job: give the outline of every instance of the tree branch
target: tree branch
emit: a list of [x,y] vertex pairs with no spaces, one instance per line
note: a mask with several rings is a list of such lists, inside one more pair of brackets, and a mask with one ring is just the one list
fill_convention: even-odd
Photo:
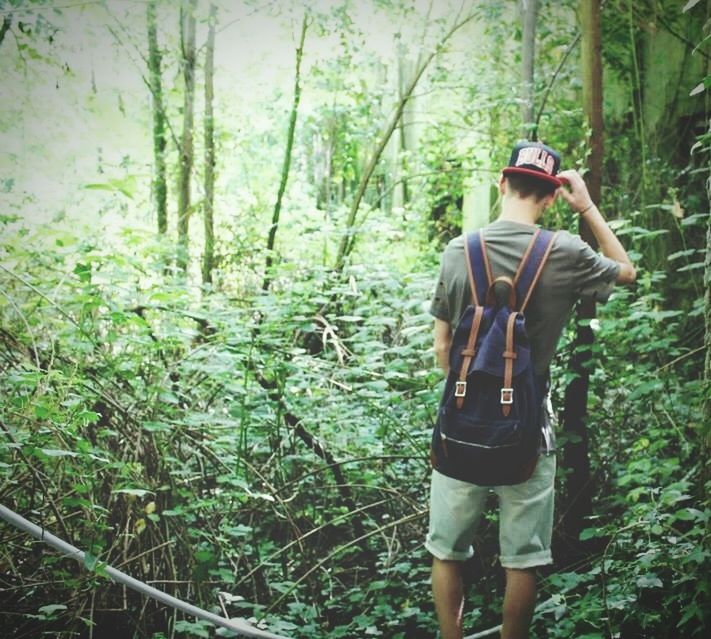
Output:
[[547,86],[539,109],[536,117],[534,126],[531,133],[533,141],[537,139],[540,120],[544,111],[548,97],[555,82],[570,54],[581,38],[581,32],[579,31],[568,46],[565,52],[553,74]]
[[296,64],[293,101],[289,121],[286,146],[281,175],[277,196],[273,211],[272,220],[268,236],[265,272],[262,287],[264,291],[269,289],[271,278],[270,270],[273,263],[272,252],[274,248],[276,234],[280,216],[283,198],[288,180],[291,161],[296,122],[301,93],[301,64],[308,21],[307,15],[305,12],[302,22],[299,44],[296,51]]
[[3,18],[2,25],[0,25],[0,47],[8,31],[10,30],[12,22],[12,14],[8,14]]
[[355,240],[353,231],[357,214],[368,185],[378,163],[389,141],[401,119],[405,106],[411,98],[415,88],[432,60],[439,54],[445,45],[452,36],[475,17],[473,13],[454,24],[435,47],[419,65],[412,79],[403,93],[390,120],[369,160],[361,177],[355,197],[350,208],[346,224],[346,229],[338,250],[335,266],[336,273],[342,271],[346,258],[353,248]]

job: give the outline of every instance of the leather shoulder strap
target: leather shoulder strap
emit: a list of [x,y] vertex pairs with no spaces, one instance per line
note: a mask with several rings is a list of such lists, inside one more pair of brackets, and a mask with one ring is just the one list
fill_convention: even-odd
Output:
[[535,233],[527,250],[522,259],[514,281],[516,288],[517,299],[520,303],[519,312],[524,312],[552,249],[557,233],[546,230],[540,230]]
[[484,305],[487,292],[492,280],[491,269],[486,252],[486,248],[483,229],[466,235],[464,243],[469,283],[472,295],[472,300],[475,306]]

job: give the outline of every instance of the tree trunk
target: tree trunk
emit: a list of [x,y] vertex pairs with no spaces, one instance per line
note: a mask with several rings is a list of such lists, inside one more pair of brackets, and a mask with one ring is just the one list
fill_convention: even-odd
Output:
[[[702,491],[705,491],[711,479],[711,215],[709,215],[706,238],[705,267],[704,275],[705,285],[705,360],[704,373],[705,389],[703,405],[702,436]],[[711,177],[708,177],[706,184],[708,201],[711,208]],[[709,162],[709,171],[711,176],[711,162]],[[711,495],[707,492],[705,497],[709,499]],[[711,135],[711,127],[708,134]]]
[[[588,434],[586,424],[591,352],[594,337],[588,321],[595,316],[595,302],[585,301],[579,304],[577,311],[577,330],[574,342],[571,369],[575,376],[566,389],[563,416],[563,430],[569,437],[564,449],[563,462],[569,473],[567,480],[567,499],[563,529],[568,541],[575,547],[584,524],[584,518],[592,512],[592,488],[588,450]],[[587,185],[593,202],[599,203],[600,199],[603,150],[602,94],[602,76],[600,26],[600,0],[582,0],[581,7],[583,97],[585,117],[591,130],[590,145],[591,151],[588,161]],[[580,217],[580,234],[594,249],[598,246],[584,219]]]
[[[403,173],[407,171],[406,162],[407,152],[409,149],[407,130],[409,124],[407,114],[408,110],[403,109],[399,130],[399,150],[400,156],[398,164],[399,168]],[[406,68],[406,62],[403,58],[402,52],[398,53],[398,97],[401,102],[403,99],[403,91],[406,85],[406,78],[409,67]],[[407,179],[403,177],[401,182],[402,206],[408,205],[410,199],[409,187]]]
[[[701,494],[704,494],[707,500],[711,499],[711,214],[710,212],[707,226],[704,276],[705,328],[704,342],[705,348],[704,377],[704,398],[702,408],[702,430],[701,453],[702,462],[701,485]],[[711,95],[707,89],[705,96],[705,114],[708,127],[707,135],[711,138]],[[711,151],[709,151],[708,174],[706,183],[707,197],[711,211]],[[711,77],[711,59],[707,58],[706,81]],[[707,24],[711,14],[711,0],[707,0],[706,16]],[[711,147],[711,142],[706,143]]]
[[182,69],[184,82],[183,125],[180,154],[180,164],[178,198],[178,250],[176,264],[179,270],[185,271],[188,263],[188,235],[191,198],[191,177],[193,161],[193,133],[195,78],[195,12],[197,0],[183,0],[180,11]]
[[215,173],[214,110],[213,106],[214,96],[214,64],[215,26],[217,10],[216,5],[211,3],[209,11],[204,76],[205,74],[205,82],[204,147],[204,230],[205,242],[202,269],[202,280],[204,284],[212,283],[212,272],[214,265],[214,191]]
[[156,10],[156,0],[150,0],[146,5],[147,19],[149,84],[152,97],[153,139],[154,161],[153,194],[157,217],[158,234],[164,235],[167,230],[167,190],[165,153],[166,143],[166,123],[163,100],[161,73],[161,54],[157,39]]
[[522,104],[521,109],[523,134],[525,138],[535,140],[537,136],[534,130],[534,76],[536,19],[538,8],[538,0],[521,0],[522,34],[522,51],[521,56]]
[[346,223],[346,228],[340,243],[334,267],[336,272],[341,272],[345,264],[345,260],[352,250],[355,243],[355,224],[358,211],[369,182],[384,151],[398,124],[401,120],[404,109],[420,79],[431,62],[453,35],[457,31],[473,19],[475,14],[469,14],[468,16],[456,22],[432,51],[418,65],[412,78],[405,88],[399,100],[394,113],[377,143],[360,178],[355,196],[350,207]]
[[289,121],[286,146],[277,196],[274,207],[267,243],[265,271],[262,287],[265,292],[269,288],[271,281],[271,270],[273,263],[273,254],[284,194],[287,185],[291,161],[295,129],[301,92],[301,66],[305,37],[308,25],[308,21],[305,13],[302,24],[299,43],[296,53],[296,65],[293,101]]

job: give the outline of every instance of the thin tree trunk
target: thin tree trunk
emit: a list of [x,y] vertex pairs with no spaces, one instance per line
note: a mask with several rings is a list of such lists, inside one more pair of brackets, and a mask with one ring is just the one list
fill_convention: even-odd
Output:
[[[406,154],[408,150],[407,128],[406,117],[406,111],[403,109],[399,130],[399,147],[400,155],[399,167],[401,171],[406,172],[405,162]],[[405,62],[403,59],[402,52],[398,53],[398,98],[402,102],[406,75]],[[402,202],[403,206],[408,204],[410,200],[409,188],[407,179],[403,177],[401,181],[402,197]]]
[[195,90],[195,31],[196,27],[195,14],[197,0],[184,0],[181,6],[180,14],[182,67],[184,82],[183,127],[181,140],[178,203],[178,250],[176,263],[179,270],[186,271],[188,258],[188,236],[191,199],[191,178],[193,159],[194,94]]
[[205,243],[202,268],[202,281],[206,284],[212,282],[212,272],[214,265],[214,191],[215,173],[214,110],[213,106],[214,94],[214,63],[215,27],[217,8],[215,4],[211,4],[209,12],[204,75],[205,75],[205,103],[204,126],[204,225]]
[[[707,227],[704,277],[705,281],[705,364],[704,369],[705,391],[703,405],[703,416],[702,443],[701,447],[703,464],[702,471],[702,489],[707,490],[711,476],[711,215],[710,213]],[[708,177],[706,184],[708,201],[711,208],[711,177]],[[707,491],[706,495],[707,499],[711,496]],[[711,174],[711,161],[708,168]],[[708,132],[711,133],[711,127]]]
[[522,82],[522,100],[521,112],[524,137],[528,139],[536,139],[536,134],[534,127],[534,74],[536,19],[538,8],[538,0],[521,0],[522,34],[521,76]]
[[[584,301],[578,306],[577,315],[578,325],[573,347],[571,366],[574,378],[566,388],[563,417],[563,428],[568,437],[563,456],[564,466],[568,469],[566,514],[563,524],[565,534],[572,544],[576,545],[586,517],[592,512],[592,487],[588,449],[588,433],[586,424],[591,352],[594,337],[589,320],[595,317],[596,307],[594,301]],[[590,144],[591,151],[588,161],[587,185],[592,199],[596,204],[600,201],[603,152],[602,85],[600,13],[600,0],[581,0],[583,100],[585,115],[591,131]],[[580,234],[593,248],[597,247],[594,237],[584,219],[580,217]]]
[[380,159],[394,131],[401,119],[404,109],[420,79],[431,62],[455,33],[474,18],[474,14],[470,14],[465,18],[456,21],[452,27],[433,50],[423,60],[416,69],[412,78],[405,88],[399,100],[394,113],[378,141],[360,178],[357,190],[350,208],[346,222],[346,228],[340,243],[334,267],[336,272],[341,272],[345,264],[345,260],[352,250],[355,243],[355,224],[358,211],[369,182]]
[[[704,278],[705,300],[705,334],[704,339],[705,351],[704,374],[704,399],[702,409],[703,425],[702,430],[701,453],[702,460],[701,489],[707,500],[711,497],[711,433],[711,214],[710,212],[707,227]],[[706,121],[709,125],[708,132],[711,136],[711,95],[707,89],[705,96],[705,109]],[[711,211],[711,158],[709,158],[708,166],[709,174],[706,181],[707,197]],[[711,79],[711,59],[707,57],[706,80]],[[711,0],[707,0],[706,16],[707,24],[711,14]]]
[[293,101],[288,126],[286,147],[282,167],[280,183],[273,211],[272,220],[267,240],[265,272],[262,287],[265,292],[269,288],[271,281],[271,270],[273,263],[273,254],[284,194],[287,186],[291,161],[296,122],[301,93],[301,64],[306,33],[308,25],[307,15],[305,14],[302,23],[299,44],[296,51],[296,64]]
[[166,123],[163,100],[161,73],[161,54],[157,39],[156,10],[156,0],[150,0],[147,4],[148,63],[150,91],[152,96],[153,139],[154,159],[153,195],[155,203],[157,218],[158,233],[164,235],[167,230],[167,188],[165,150],[166,146],[166,137],[165,133]]

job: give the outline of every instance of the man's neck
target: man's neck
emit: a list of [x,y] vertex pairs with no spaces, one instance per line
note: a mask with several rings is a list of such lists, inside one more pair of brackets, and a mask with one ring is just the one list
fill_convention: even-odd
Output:
[[538,221],[542,214],[542,204],[538,203],[531,199],[526,199],[505,195],[502,200],[501,207],[500,220],[512,221],[530,225],[534,225]]

